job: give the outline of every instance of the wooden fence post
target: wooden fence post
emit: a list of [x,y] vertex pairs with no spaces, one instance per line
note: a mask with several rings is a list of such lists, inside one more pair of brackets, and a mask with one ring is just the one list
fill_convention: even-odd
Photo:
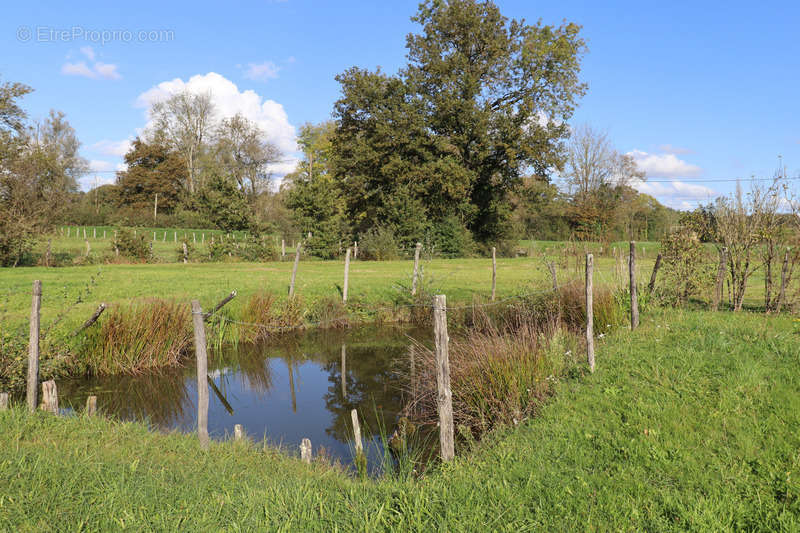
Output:
[[28,365],[27,382],[27,399],[28,407],[30,412],[35,412],[38,400],[38,386],[39,352],[40,316],[42,289],[42,285],[40,280],[33,281],[32,302],[29,335]]
[[183,258],[183,262],[184,264],[188,263],[188,251],[186,242],[182,242]]
[[45,266],[49,268],[51,261],[51,255],[52,239],[48,239],[47,250],[46,248]]
[[4,411],[8,409],[9,403],[9,397],[8,393],[2,392],[4,393],[0,393],[0,411]]
[[301,459],[304,463],[310,464],[312,456],[312,446],[309,438],[303,438],[300,445]]
[[447,462],[454,458],[454,429],[452,405],[452,396],[450,384],[448,338],[446,311],[446,295],[436,295],[433,300],[434,322],[434,331],[437,387],[438,391],[437,400],[439,419],[440,446],[442,461]]
[[355,241],[354,244],[354,253],[353,258],[356,259],[357,259],[358,255],[358,241]]
[[56,383],[53,379],[42,383],[42,409],[53,414],[58,415],[58,400]]
[[106,237],[106,230],[104,230],[103,233],[103,238],[105,241]]
[[346,344],[342,342],[341,351],[341,369],[340,367],[341,375],[341,389],[343,401],[346,403],[347,399],[346,374]]
[[237,441],[242,441],[244,438],[244,433],[243,426],[240,424],[235,424],[234,429],[234,440]]
[[595,357],[593,337],[593,258],[592,254],[586,254],[586,261],[585,293],[586,303],[586,332],[587,354],[587,359],[591,372],[594,372],[595,364]]
[[86,239],[85,242],[86,250],[85,254],[86,258],[88,258],[90,254],[91,249],[90,244],[88,239]]
[[723,298],[724,283],[726,268],[727,270],[727,248],[723,247],[719,252],[719,264],[716,278],[714,298],[712,305],[712,310],[717,312],[719,305]]
[[659,253],[656,258],[655,262],[648,286],[648,293],[652,293],[654,289],[657,277],[658,272],[661,266],[662,260],[662,255],[663,254]]
[[283,260],[284,259],[286,254],[285,251],[285,239],[281,239],[281,260]]
[[346,252],[345,261],[344,271],[343,290],[342,292],[343,304],[347,303],[348,292],[349,282],[349,271],[350,265],[351,249],[347,248]]
[[491,296],[491,300],[494,301],[496,294],[496,277],[497,273],[496,272],[497,268],[496,255],[496,247],[492,247],[492,273]]
[[291,277],[290,281],[289,292],[289,298],[293,297],[295,290],[295,284],[297,271],[300,257],[301,249],[302,245],[298,242],[296,247],[296,251],[294,263]]
[[547,264],[551,275],[553,291],[558,293],[558,285],[557,280],[556,267],[554,262],[551,261],[547,263]]
[[97,396],[92,395],[87,398],[86,407],[86,416],[92,416],[96,413],[97,401]]
[[411,295],[414,296],[416,295],[418,281],[419,265],[419,260],[422,243],[417,242],[415,247],[414,262],[412,280]]
[[93,227],[93,238],[96,239],[96,227]]
[[351,418],[353,427],[354,435],[354,441],[356,454],[363,454],[363,445],[361,433],[360,426],[356,409],[351,409]]
[[208,422],[208,415],[209,397],[207,379],[207,363],[206,338],[203,315],[201,306],[198,300],[192,300],[191,304],[193,323],[197,370],[198,414],[198,435],[202,449],[207,449],[209,445]]
[[781,275],[781,284],[777,303],[776,304],[776,312],[780,314],[783,303],[785,299],[786,288],[788,281],[789,268],[790,260],[790,248],[787,247],[785,252],[784,257]]
[[635,270],[636,250],[635,241],[630,241],[629,271],[630,287],[631,315],[631,331],[635,330],[639,324],[638,293],[637,294],[636,275]]

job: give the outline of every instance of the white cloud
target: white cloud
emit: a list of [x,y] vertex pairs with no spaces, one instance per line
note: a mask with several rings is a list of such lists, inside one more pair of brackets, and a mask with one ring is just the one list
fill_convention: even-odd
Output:
[[640,181],[633,184],[634,188],[643,193],[658,198],[658,200],[668,206],[679,209],[693,209],[697,207],[698,203],[711,201],[717,195],[713,189],[705,186],[678,180],[671,180],[667,182],[654,182]]
[[[137,105],[148,109],[153,104],[185,90],[196,94],[210,93],[216,108],[217,119],[229,117],[239,113],[256,123],[265,133],[266,140],[273,142],[286,154],[287,161],[274,165],[272,171],[281,176],[295,169],[296,159],[292,154],[297,151],[295,128],[289,122],[288,117],[282,105],[272,100],[265,99],[252,90],[240,91],[236,84],[217,73],[211,72],[204,75],[194,75],[187,81],[178,78],[160,83],[140,95],[137,100]],[[152,125],[148,116],[148,126]]]
[[81,54],[82,52],[90,61],[94,61],[95,59],[95,53],[92,47],[90,46],[80,47]]
[[111,156],[122,157],[129,151],[132,144],[131,140],[126,139],[119,141],[103,140],[91,145],[91,149],[92,149],[104,155]]
[[634,150],[626,153],[634,158],[640,170],[644,171],[648,177],[672,178],[697,176],[702,172],[701,168],[695,165],[690,164],[678,158],[673,154],[652,154],[639,150]]
[[90,172],[105,172],[110,171],[114,169],[114,164],[110,162],[102,160],[92,160],[89,162],[90,166]]
[[668,154],[681,155],[691,154],[694,152],[691,149],[677,146],[670,144],[663,144],[659,146],[659,150]]
[[95,62],[91,68],[85,61],[74,62],[66,62],[61,69],[61,74],[68,75],[80,76],[92,79],[101,79],[118,80],[122,77],[117,71],[117,65]]
[[246,70],[243,74],[245,78],[258,81],[266,81],[270,79],[274,79],[278,77],[278,73],[281,68],[271,61],[267,61],[257,64],[253,63],[249,63]]

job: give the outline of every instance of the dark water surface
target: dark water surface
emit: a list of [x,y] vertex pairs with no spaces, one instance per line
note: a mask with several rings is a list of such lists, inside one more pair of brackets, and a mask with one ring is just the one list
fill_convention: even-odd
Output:
[[[232,436],[234,424],[242,424],[248,437],[281,445],[295,454],[303,437],[311,440],[315,456],[323,446],[328,454],[346,464],[352,463],[353,436],[350,411],[357,408],[370,461],[373,465],[381,453],[379,430],[391,435],[403,405],[410,366],[410,338],[428,340],[425,332],[393,327],[365,327],[341,331],[314,331],[289,335],[258,344],[240,345],[209,357],[209,432],[212,438],[221,439]],[[109,416],[124,420],[144,420],[160,430],[196,431],[197,389],[195,362],[189,360],[185,367],[148,375],[87,378],[58,382],[61,407],[73,406],[81,412],[89,395],[98,396],[98,409]]]

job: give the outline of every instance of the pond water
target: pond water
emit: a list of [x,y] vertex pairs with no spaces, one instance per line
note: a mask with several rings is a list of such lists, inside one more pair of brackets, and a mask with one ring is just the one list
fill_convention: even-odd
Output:
[[[321,446],[331,456],[345,464],[353,464],[351,409],[357,409],[370,465],[376,464],[382,454],[380,432],[392,434],[405,399],[410,368],[411,338],[427,342],[429,333],[396,327],[364,327],[347,330],[321,330],[288,335],[262,343],[242,345],[209,356],[209,433],[214,440],[231,437],[235,424],[241,424],[249,438],[281,446],[296,454],[302,438],[310,438],[316,456]],[[83,378],[59,382],[59,403],[82,412],[88,395],[96,395],[98,408],[109,416],[124,420],[142,420],[159,430],[195,431],[197,416],[196,368],[192,360],[184,367],[148,375]]]

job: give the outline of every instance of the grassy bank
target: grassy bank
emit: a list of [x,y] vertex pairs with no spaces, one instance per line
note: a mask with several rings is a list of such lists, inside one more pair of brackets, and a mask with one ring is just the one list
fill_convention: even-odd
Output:
[[69,530],[154,529],[389,530],[488,530],[719,531],[732,530],[795,531],[800,527],[800,406],[798,368],[800,325],[786,317],[704,312],[655,311],[645,316],[643,327],[632,335],[622,328],[598,341],[598,372],[556,384],[556,395],[533,419],[516,428],[498,431],[469,454],[462,447],[455,463],[416,480],[396,479],[360,482],[320,465],[307,467],[274,451],[215,442],[208,453],[200,452],[193,436],[149,434],[142,425],[78,417],[25,416],[19,409],[0,413],[0,477],[6,481],[0,499],[0,530],[21,531],[53,527]]

